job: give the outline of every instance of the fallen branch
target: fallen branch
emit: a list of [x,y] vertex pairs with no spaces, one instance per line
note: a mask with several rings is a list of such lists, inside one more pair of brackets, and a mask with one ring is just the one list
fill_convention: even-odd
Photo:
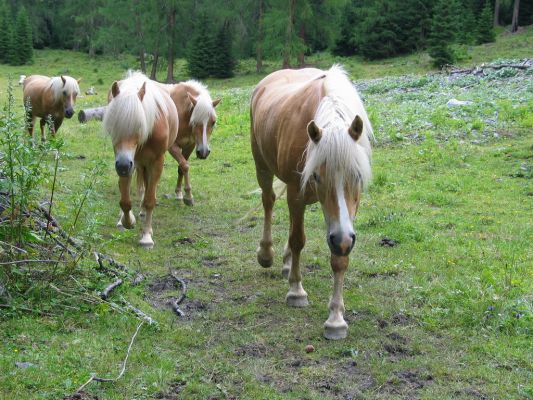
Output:
[[123,283],[123,280],[120,278],[113,282],[109,285],[100,293],[100,297],[104,300],[106,300],[114,289],[119,286]]
[[122,377],[125,372],[127,363],[133,344],[138,333],[140,329],[144,323],[144,321],[141,321],[136,330],[129,344],[126,355],[121,368],[120,372],[116,378],[101,378],[97,376],[97,375],[93,373],[87,382],[86,382],[77,389],[75,393],[76,394],[80,393],[83,389],[93,381],[100,382],[116,382]]
[[104,105],[103,107],[99,107],[87,109],[79,111],[78,115],[78,119],[80,123],[85,123],[89,121],[90,120],[96,120],[100,121],[103,119],[105,112],[106,108]]
[[185,281],[177,276],[176,275],[173,271],[170,271],[170,275],[180,284],[182,292],[179,298],[176,299],[174,298],[171,299],[170,304],[174,312],[180,317],[184,317],[186,315],[185,314],[181,309],[179,305],[182,303],[186,296],[187,286]]
[[55,263],[64,263],[68,261],[62,260],[54,260],[46,259],[48,260],[40,259],[27,259],[25,260],[18,260],[6,262],[0,262],[0,265],[13,265],[29,263],[44,263],[48,264]]
[[135,307],[130,303],[122,297],[121,296],[121,300],[125,307],[131,311],[138,317],[146,322],[150,325],[157,325],[157,321],[156,321],[151,317],[139,309]]

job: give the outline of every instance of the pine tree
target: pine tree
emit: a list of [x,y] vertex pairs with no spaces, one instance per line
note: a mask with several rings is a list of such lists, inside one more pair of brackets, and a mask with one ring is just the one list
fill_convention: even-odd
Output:
[[232,49],[232,37],[231,28],[228,22],[226,21],[221,28],[215,40],[217,45],[215,47],[216,51],[212,58],[210,75],[211,75],[217,78],[228,78],[233,76],[233,69],[235,65]]
[[437,67],[441,68],[446,65],[454,63],[454,55],[450,45],[453,41],[453,21],[450,4],[449,0],[439,0],[435,6],[431,24],[431,28],[428,40],[428,50],[429,54],[433,59],[433,64]]
[[478,44],[493,42],[495,41],[495,34],[493,22],[493,15],[492,8],[489,1],[486,1],[478,20],[477,39]]
[[25,8],[22,6],[19,11],[17,15],[16,25],[15,30],[14,36],[16,42],[15,51],[17,55],[16,58],[19,64],[25,64],[31,61],[33,57],[33,43],[31,26],[30,24],[28,15]]
[[7,7],[3,1],[0,5],[0,63],[9,63],[9,59],[8,56],[10,51],[11,41],[11,21],[9,13]]
[[6,27],[6,44],[5,63],[8,63],[12,65],[20,65],[20,63],[16,49],[16,45],[15,30],[13,24],[12,19],[8,17],[5,21]]
[[200,14],[197,20],[194,33],[189,50],[188,60],[188,71],[193,78],[202,79],[209,77],[213,69],[210,64],[212,63],[214,55],[216,51],[215,44],[215,39],[210,28],[212,26],[206,14]]

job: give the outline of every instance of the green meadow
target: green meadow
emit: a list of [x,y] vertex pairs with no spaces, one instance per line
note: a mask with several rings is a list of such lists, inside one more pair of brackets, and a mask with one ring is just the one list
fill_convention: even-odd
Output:
[[[177,164],[168,154],[158,193],[158,204],[154,212],[154,249],[148,252],[137,245],[141,228],[118,232],[119,196],[112,145],[98,121],[80,125],[76,117],[65,121],[58,134],[61,146],[52,214],[84,244],[85,256],[77,263],[49,272],[49,265],[2,266],[1,277],[9,276],[10,305],[0,309],[0,399],[523,399],[532,398],[533,266],[533,68],[521,70],[511,68],[487,69],[485,75],[447,75],[431,70],[427,54],[420,54],[372,63],[322,54],[309,58],[309,64],[324,68],[335,62],[344,64],[362,95],[374,128],[373,182],[364,196],[355,223],[358,240],[350,258],[344,293],[349,330],[347,339],[331,342],[322,337],[333,282],[320,205],[309,206],[305,217],[307,242],[302,255],[303,284],[309,295],[310,306],[300,309],[286,307],[284,299],[289,284],[281,277],[281,256],[288,232],[288,210],[283,197],[274,208],[273,233],[276,254],[274,266],[266,270],[257,265],[255,253],[262,231],[262,210],[256,208],[260,202],[249,140],[249,99],[254,86],[263,76],[255,73],[253,60],[238,65],[236,78],[207,82],[213,98],[222,98],[208,160],[190,159],[190,173],[195,204],[192,208],[174,199]],[[82,92],[94,85],[98,95],[79,97],[75,111],[106,104],[107,89],[137,63],[130,57],[90,59],[83,54],[65,51],[37,50],[33,65],[21,67],[0,66],[0,101],[5,105],[9,78],[15,87],[15,112],[22,118],[22,90],[16,85],[20,74],[70,75],[81,79]],[[511,64],[531,55],[533,32],[531,28],[517,35],[501,34],[495,44],[462,49],[462,67],[494,62]],[[106,302],[95,299],[114,278],[99,272],[92,251],[106,254],[146,277],[140,284],[123,283]],[[143,324],[132,347],[124,375],[115,383],[90,383],[79,397],[70,397],[93,373],[109,379],[118,375],[139,319],[119,305],[122,297],[157,321],[156,325]],[[181,306],[186,316],[179,318],[165,303],[165,299],[180,292],[168,274],[170,269],[187,283],[187,294]],[[41,186],[42,200],[50,199],[51,177]],[[184,61],[176,62],[177,79],[186,79]],[[472,102],[464,107],[447,106],[449,99]],[[53,172],[54,160],[50,154],[41,167]],[[74,225],[83,195],[87,197]],[[54,280],[37,278],[40,271]],[[267,72],[279,66],[267,62]],[[304,350],[311,343],[314,353]]]

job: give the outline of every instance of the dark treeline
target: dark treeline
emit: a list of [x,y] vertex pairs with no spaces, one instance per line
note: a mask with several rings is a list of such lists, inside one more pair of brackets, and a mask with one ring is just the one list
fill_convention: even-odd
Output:
[[524,26],[533,23],[533,2],[529,0],[392,0],[223,0],[219,1],[201,0],[0,0],[5,2],[6,15],[16,16],[20,9],[27,10],[33,31],[33,48],[60,48],[84,51],[92,55],[130,53],[138,56],[140,69],[157,79],[157,71],[166,71],[166,76],[159,79],[174,80],[173,59],[180,57],[188,59],[189,73],[197,78],[231,76],[237,59],[254,57],[257,61],[257,70],[261,71],[263,59],[279,59],[284,67],[305,66],[305,57],[315,52],[327,50],[339,55],[359,55],[369,59],[383,58],[428,48],[438,66],[453,62],[453,53],[448,47],[454,43],[473,44],[494,40],[494,25]]

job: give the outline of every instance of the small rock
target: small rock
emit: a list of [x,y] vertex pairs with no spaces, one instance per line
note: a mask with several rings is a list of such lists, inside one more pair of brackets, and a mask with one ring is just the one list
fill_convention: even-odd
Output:
[[473,102],[469,101],[461,101],[453,98],[448,101],[447,104],[448,107],[455,107],[468,106],[473,104]]
[[308,353],[314,352],[315,349],[313,345],[309,344],[305,346],[305,352]]
[[25,369],[29,368],[30,367],[36,367],[36,365],[30,362],[15,362],[15,364],[18,368]]
[[398,242],[387,237],[383,237],[385,238],[382,238],[380,242],[379,241],[380,246],[385,247],[394,247],[398,245]]

